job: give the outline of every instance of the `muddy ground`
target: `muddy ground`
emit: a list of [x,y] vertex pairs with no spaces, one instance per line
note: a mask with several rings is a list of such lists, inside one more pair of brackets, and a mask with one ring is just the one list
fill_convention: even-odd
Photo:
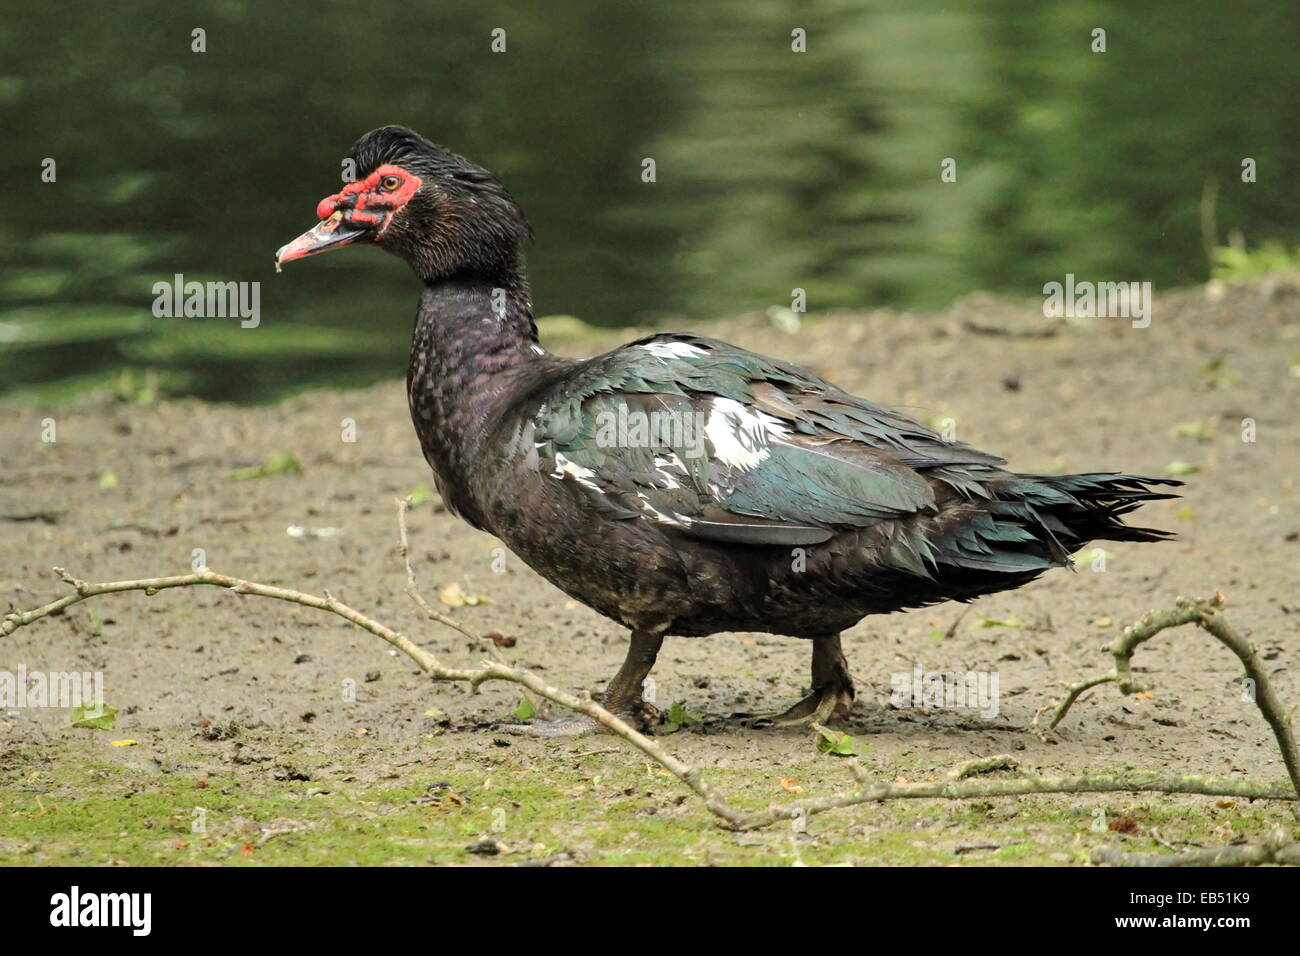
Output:
[[[638,862],[1078,863],[1098,844],[1160,851],[1160,839],[1213,845],[1295,823],[1284,805],[1145,795],[911,802],[818,815],[801,835],[784,826],[740,837],[719,829],[686,790],[609,736],[543,742],[491,729],[520,702],[516,687],[432,685],[380,641],[328,615],[295,606],[203,589],[101,597],[0,639],[0,671],[101,671],[118,724],[110,731],[71,728],[66,708],[0,710],[0,861],[9,863]],[[693,326],[696,330],[802,363],[848,389],[937,424],[950,418],[960,439],[1003,455],[1020,471],[1186,472],[1185,498],[1146,506],[1140,522],[1179,532],[1173,544],[1106,546],[1105,570],[1054,571],[1023,590],[958,604],[869,619],[844,636],[860,699],[842,728],[854,735],[873,778],[929,780],[967,758],[1011,752],[1028,769],[1048,774],[1138,767],[1268,781],[1285,777],[1270,732],[1241,691],[1238,662],[1203,633],[1187,627],[1150,642],[1136,661],[1155,691],[1140,699],[1103,686],[1084,699],[1058,732],[1038,735],[1032,721],[1066,683],[1109,668],[1103,648],[1128,621],[1181,595],[1227,594],[1229,619],[1261,646],[1282,699],[1298,701],[1300,529],[1295,476],[1300,446],[1300,290],[1291,282],[1188,289],[1158,298],[1149,329],[1118,319],[1051,323],[1036,304],[969,297],[938,316],[881,312],[806,318],[797,334],[779,330],[764,315]],[[420,620],[403,594],[392,500],[431,484],[396,380],[361,392],[312,392],[273,407],[246,408],[185,401],[134,404],[100,394],[52,408],[0,402],[0,603],[28,609],[65,593],[51,565],[96,582],[185,572],[199,548],[215,571],[333,595],[407,633],[451,663],[481,657],[461,636]],[[677,701],[704,721],[662,739],[747,807],[828,791],[850,780],[837,757],[818,754],[809,732],[756,727],[737,715],[783,707],[807,691],[808,646],[796,640],[743,634],[668,641],[653,675],[661,707]],[[435,494],[410,515],[414,563],[429,598],[451,583],[489,603],[448,610],[479,630],[515,638],[508,657],[564,688],[598,691],[623,658],[625,631],[570,600],[511,556],[494,564],[498,542],[444,513]],[[996,672],[1001,690],[995,718],[964,709],[887,707],[893,673],[926,670]],[[557,321],[551,347],[574,355],[601,351],[635,332],[584,332]],[[231,475],[287,452],[302,470],[237,481]],[[41,441],[45,418],[55,419],[57,443]],[[1095,832],[1096,809],[1119,829]],[[496,856],[465,851],[487,837]],[[1257,441],[1242,441],[1245,418],[1254,419]],[[355,442],[343,441],[343,419],[355,420]]]

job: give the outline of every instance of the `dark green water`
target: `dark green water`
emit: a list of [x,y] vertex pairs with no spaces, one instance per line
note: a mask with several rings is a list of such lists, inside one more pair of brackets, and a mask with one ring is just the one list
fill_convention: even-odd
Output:
[[[402,373],[417,290],[404,265],[374,250],[351,249],[272,272],[273,250],[313,223],[316,200],[337,189],[340,158],[359,133],[388,122],[406,124],[497,171],[520,201],[538,233],[529,256],[538,314],[572,314],[594,324],[697,319],[789,303],[793,287],[806,289],[809,307],[938,306],[976,288],[1031,296],[1067,272],[1101,280],[1151,280],[1158,290],[1208,277],[1202,197],[1213,191],[1214,241],[1238,229],[1248,244],[1300,242],[1300,4],[1273,2],[974,0],[970,2],[556,2],[224,3],[8,3],[0,22],[0,113],[4,120],[5,229],[0,230],[0,390],[68,391],[121,377],[131,393],[148,381],[164,391],[249,402],[320,384],[351,385]],[[197,281],[260,281],[260,327],[242,330],[237,320],[154,318],[152,284],[179,272]],[[1242,158],[1257,161],[1258,182],[1241,183]],[[1090,51],[1092,28],[1106,28],[1107,52]],[[957,160],[957,182],[940,182],[943,158]],[[655,158],[657,182],[641,182],[642,158]],[[793,28],[807,31],[807,53],[791,52]],[[57,182],[40,182],[45,157],[57,160]],[[206,53],[191,52],[193,28],[206,29]],[[492,53],[490,32],[506,30],[506,53]]]

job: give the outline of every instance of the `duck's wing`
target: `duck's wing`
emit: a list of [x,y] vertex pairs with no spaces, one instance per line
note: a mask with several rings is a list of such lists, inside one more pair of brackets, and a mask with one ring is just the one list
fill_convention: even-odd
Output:
[[1001,475],[1002,460],[951,441],[912,419],[849,394],[798,367],[704,337],[666,333],[650,337],[577,365],[532,397],[525,428],[517,435],[532,467],[555,480],[572,482],[592,506],[611,517],[652,521],[704,540],[760,545],[817,544],[843,530],[939,509],[938,497],[987,497],[982,483],[986,476]]

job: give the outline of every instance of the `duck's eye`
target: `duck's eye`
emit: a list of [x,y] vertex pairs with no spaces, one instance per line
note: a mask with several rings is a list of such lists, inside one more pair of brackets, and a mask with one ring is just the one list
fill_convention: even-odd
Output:
[[401,178],[393,174],[385,177],[381,181],[381,187],[387,191],[394,191],[401,185]]

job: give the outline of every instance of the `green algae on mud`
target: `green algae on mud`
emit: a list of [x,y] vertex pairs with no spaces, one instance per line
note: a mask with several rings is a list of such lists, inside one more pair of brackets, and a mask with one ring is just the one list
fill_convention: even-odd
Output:
[[[381,771],[365,781],[345,767],[313,770],[310,780],[280,780],[258,768],[222,760],[231,750],[229,743],[194,749],[191,768],[143,777],[130,767],[89,756],[46,762],[5,756],[0,784],[0,865],[428,865],[432,864],[743,865],[1061,865],[1086,862],[1093,847],[1118,844],[1127,850],[1161,852],[1161,838],[1212,845],[1287,823],[1285,806],[1217,804],[1209,799],[1175,806],[1151,797],[907,801],[854,808],[811,819],[804,830],[787,824],[739,835],[726,830],[672,779],[626,752],[570,756],[543,770],[504,756],[472,772],[441,773],[437,757]],[[725,770],[713,778],[749,810],[790,797],[787,787],[819,792],[843,785],[844,772],[835,759],[821,756],[787,769],[800,781]],[[1100,817],[1124,823],[1118,830],[1095,826]]]

